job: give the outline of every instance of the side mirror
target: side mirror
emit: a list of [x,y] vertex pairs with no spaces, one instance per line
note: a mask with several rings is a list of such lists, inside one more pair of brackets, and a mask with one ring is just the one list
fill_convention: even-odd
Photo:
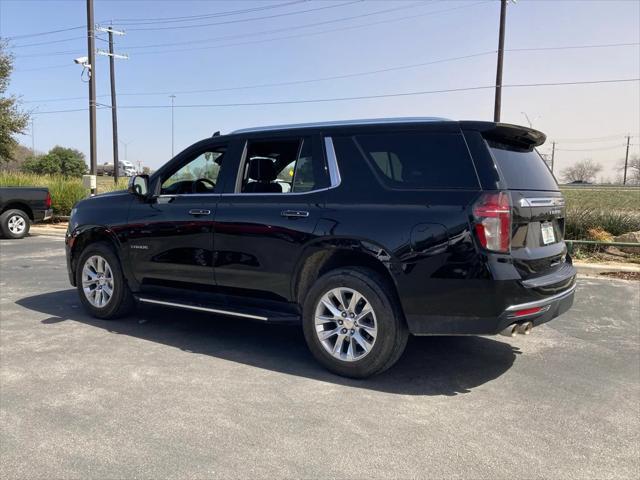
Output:
[[149,176],[145,174],[141,174],[130,177],[128,187],[128,191],[133,194],[139,197],[146,197],[149,192]]

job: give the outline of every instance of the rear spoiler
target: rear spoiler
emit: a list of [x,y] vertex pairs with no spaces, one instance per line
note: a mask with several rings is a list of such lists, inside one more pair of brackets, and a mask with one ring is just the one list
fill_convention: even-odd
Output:
[[529,149],[542,145],[546,140],[546,135],[538,130],[522,126],[510,124],[489,122],[461,121],[461,127],[466,130],[475,130],[480,132],[485,139]]

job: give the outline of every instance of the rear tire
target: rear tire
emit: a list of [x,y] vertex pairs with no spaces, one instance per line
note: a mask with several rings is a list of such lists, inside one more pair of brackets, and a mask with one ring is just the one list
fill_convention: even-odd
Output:
[[386,279],[374,271],[366,268],[350,267],[331,271],[319,278],[308,292],[303,308],[303,330],[306,341],[314,357],[329,370],[342,376],[354,378],[366,378],[382,372],[392,366],[400,357],[405,349],[408,337],[408,331],[396,295]]
[[4,237],[14,239],[18,239],[23,238],[28,235],[30,228],[30,219],[27,213],[19,209],[10,209],[0,214],[0,229]]
[[103,319],[113,319],[121,317],[132,311],[135,305],[133,297],[123,273],[119,260],[111,246],[103,242],[99,242],[88,245],[82,252],[76,265],[76,284],[82,303],[92,316]]

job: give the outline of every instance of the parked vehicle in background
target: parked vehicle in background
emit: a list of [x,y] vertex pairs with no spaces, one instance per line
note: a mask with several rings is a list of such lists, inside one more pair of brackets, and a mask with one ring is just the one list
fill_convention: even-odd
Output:
[[65,241],[69,276],[87,310],[98,318],[113,318],[126,314],[137,302],[223,314],[231,318],[302,325],[306,342],[318,361],[337,374],[360,378],[380,373],[395,363],[404,351],[408,335],[479,335],[529,333],[533,327],[555,318],[572,306],[576,274],[564,242],[565,204],[557,183],[535,148],[543,143],[546,135],[530,128],[498,123],[421,118],[353,121],[247,129],[208,138],[189,147],[149,177],[141,174],[130,179],[129,191],[96,196],[79,202],[74,209]]
[[0,187],[0,231],[4,237],[16,239],[25,237],[29,231],[31,222],[39,222],[51,218],[53,212],[51,206],[51,196],[47,188],[11,187]]
[[[131,162],[125,160],[123,161],[119,161],[119,176],[130,177],[138,173],[135,167]],[[114,176],[114,168],[113,164],[109,163],[105,163],[97,166],[97,175],[106,176]]]

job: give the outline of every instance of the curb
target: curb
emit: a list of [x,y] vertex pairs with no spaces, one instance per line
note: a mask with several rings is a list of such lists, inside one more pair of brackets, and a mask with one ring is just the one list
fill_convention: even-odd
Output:
[[640,265],[624,263],[595,263],[573,262],[574,267],[580,275],[593,275],[597,276],[602,273],[607,272],[625,272],[640,273]]
[[29,233],[34,236],[48,236],[64,238],[66,233],[66,229],[57,229],[44,227],[32,226]]

